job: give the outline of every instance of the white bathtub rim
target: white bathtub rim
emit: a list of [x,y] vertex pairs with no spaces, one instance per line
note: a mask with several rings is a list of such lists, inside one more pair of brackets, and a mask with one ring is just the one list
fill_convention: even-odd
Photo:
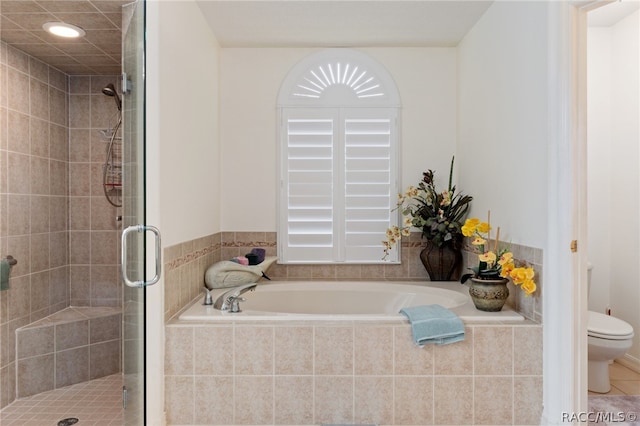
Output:
[[[465,322],[522,322],[525,318],[507,305],[499,312],[484,312],[476,309],[468,294],[468,286],[462,285],[458,282],[427,282],[405,281],[273,281],[258,283],[258,287],[263,286],[268,286],[273,289],[278,286],[291,285],[304,285],[306,290],[325,289],[329,286],[339,286],[343,289],[356,289],[365,285],[369,285],[381,290],[390,285],[411,286],[412,290],[419,291],[420,287],[434,290],[441,289],[458,292],[467,297],[467,303],[450,309]],[[329,321],[384,322],[391,321],[408,322],[407,318],[399,313],[394,315],[384,314],[301,314],[245,311],[236,314],[227,312],[222,312],[212,307],[203,305],[204,292],[176,316],[177,321],[188,323],[199,322],[212,323],[277,321]],[[229,289],[222,289],[211,292],[214,299]]]

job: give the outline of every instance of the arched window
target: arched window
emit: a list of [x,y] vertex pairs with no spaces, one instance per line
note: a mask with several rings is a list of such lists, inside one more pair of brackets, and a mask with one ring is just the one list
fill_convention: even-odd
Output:
[[382,66],[363,53],[348,49],[329,49],[308,57],[293,68],[284,80],[278,99],[280,115],[280,175],[278,243],[278,256],[283,263],[381,263],[386,228],[397,223],[397,214],[391,211],[395,206],[398,182],[398,138],[400,98],[394,81]]

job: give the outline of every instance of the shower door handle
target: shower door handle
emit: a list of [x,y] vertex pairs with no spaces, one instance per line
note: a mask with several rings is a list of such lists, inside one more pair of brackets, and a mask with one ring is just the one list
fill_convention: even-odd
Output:
[[[141,288],[155,284],[159,281],[161,272],[161,239],[160,232],[156,227],[148,225],[132,225],[123,230],[121,238],[121,267],[123,282],[129,287]],[[151,231],[155,237],[155,273],[154,277],[147,281],[140,281],[130,280],[128,276],[128,263],[127,256],[128,252],[127,245],[127,235],[133,232],[141,233],[142,232]]]

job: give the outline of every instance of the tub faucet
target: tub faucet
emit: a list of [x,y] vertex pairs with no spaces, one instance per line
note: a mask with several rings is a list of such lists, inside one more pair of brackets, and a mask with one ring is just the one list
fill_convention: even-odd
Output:
[[223,311],[229,311],[233,313],[240,312],[239,302],[247,300],[239,296],[248,291],[256,290],[255,289],[257,285],[256,283],[250,283],[233,288],[218,297],[214,304],[214,308]]

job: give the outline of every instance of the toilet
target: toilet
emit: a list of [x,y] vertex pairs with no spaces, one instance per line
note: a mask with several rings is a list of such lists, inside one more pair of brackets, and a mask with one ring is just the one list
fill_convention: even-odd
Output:
[[[588,389],[593,392],[600,393],[606,393],[610,391],[609,366],[611,361],[622,356],[631,348],[634,331],[632,326],[623,320],[607,315],[589,310],[588,315]],[[591,280],[591,272],[592,266],[589,262],[588,267],[588,287],[590,290]]]

